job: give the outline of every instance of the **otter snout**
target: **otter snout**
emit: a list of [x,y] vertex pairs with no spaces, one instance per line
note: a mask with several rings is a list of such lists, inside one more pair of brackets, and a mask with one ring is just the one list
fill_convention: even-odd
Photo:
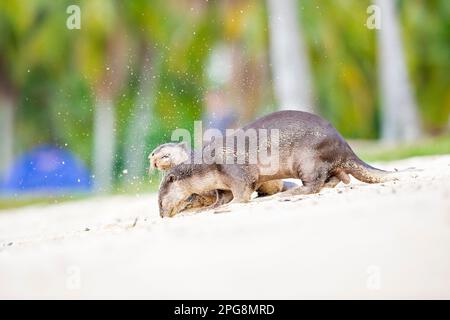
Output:
[[173,164],[170,158],[166,156],[160,156],[152,154],[149,156],[150,164],[150,170],[158,169],[163,171],[168,170],[173,167]]
[[165,217],[169,218],[173,217],[178,213],[184,209],[185,209],[187,205],[190,202],[183,201],[181,201],[173,205],[171,205],[165,204],[164,206],[160,206],[159,210],[161,218],[165,218]]
[[171,213],[172,210],[167,210],[160,208],[160,216],[161,218],[172,217],[173,215]]
[[161,196],[160,194],[159,203],[159,209],[160,217],[163,218],[170,218],[176,215],[179,211],[177,209],[179,205],[180,204],[169,196],[165,195]]

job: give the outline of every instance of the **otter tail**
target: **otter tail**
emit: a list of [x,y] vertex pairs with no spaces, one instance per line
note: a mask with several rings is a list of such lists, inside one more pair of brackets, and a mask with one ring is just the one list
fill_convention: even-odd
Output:
[[397,172],[391,171],[387,171],[376,168],[371,166],[360,159],[356,155],[348,160],[344,165],[344,171],[348,174],[350,174],[357,179],[363,182],[370,183],[377,183],[389,181],[398,179],[393,175]]

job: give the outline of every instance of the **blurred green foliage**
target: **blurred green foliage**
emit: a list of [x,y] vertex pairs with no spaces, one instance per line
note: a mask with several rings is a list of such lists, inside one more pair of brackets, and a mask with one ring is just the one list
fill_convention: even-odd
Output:
[[419,156],[426,156],[450,154],[450,136],[442,136],[420,140],[413,143],[409,143],[398,146],[399,145],[385,145],[374,142],[366,141],[362,142],[360,141],[351,143],[353,148],[362,159],[368,162],[377,161],[389,161]]

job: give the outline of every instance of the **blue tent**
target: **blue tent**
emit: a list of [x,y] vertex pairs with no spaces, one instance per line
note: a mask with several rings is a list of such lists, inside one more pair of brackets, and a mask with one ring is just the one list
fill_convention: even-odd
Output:
[[13,165],[11,169],[7,174],[1,191],[6,194],[43,193],[48,194],[72,192],[87,192],[91,190],[92,183],[90,173],[82,161],[69,151],[50,145],[43,145],[35,148],[20,157]]

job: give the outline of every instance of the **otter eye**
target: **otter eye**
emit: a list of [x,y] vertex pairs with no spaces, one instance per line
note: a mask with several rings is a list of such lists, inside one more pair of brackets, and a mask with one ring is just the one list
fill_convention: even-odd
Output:
[[164,155],[160,158],[164,159],[170,157],[168,155]]
[[170,183],[173,183],[171,182],[175,181],[175,176],[172,174],[171,174],[167,177],[167,181]]

